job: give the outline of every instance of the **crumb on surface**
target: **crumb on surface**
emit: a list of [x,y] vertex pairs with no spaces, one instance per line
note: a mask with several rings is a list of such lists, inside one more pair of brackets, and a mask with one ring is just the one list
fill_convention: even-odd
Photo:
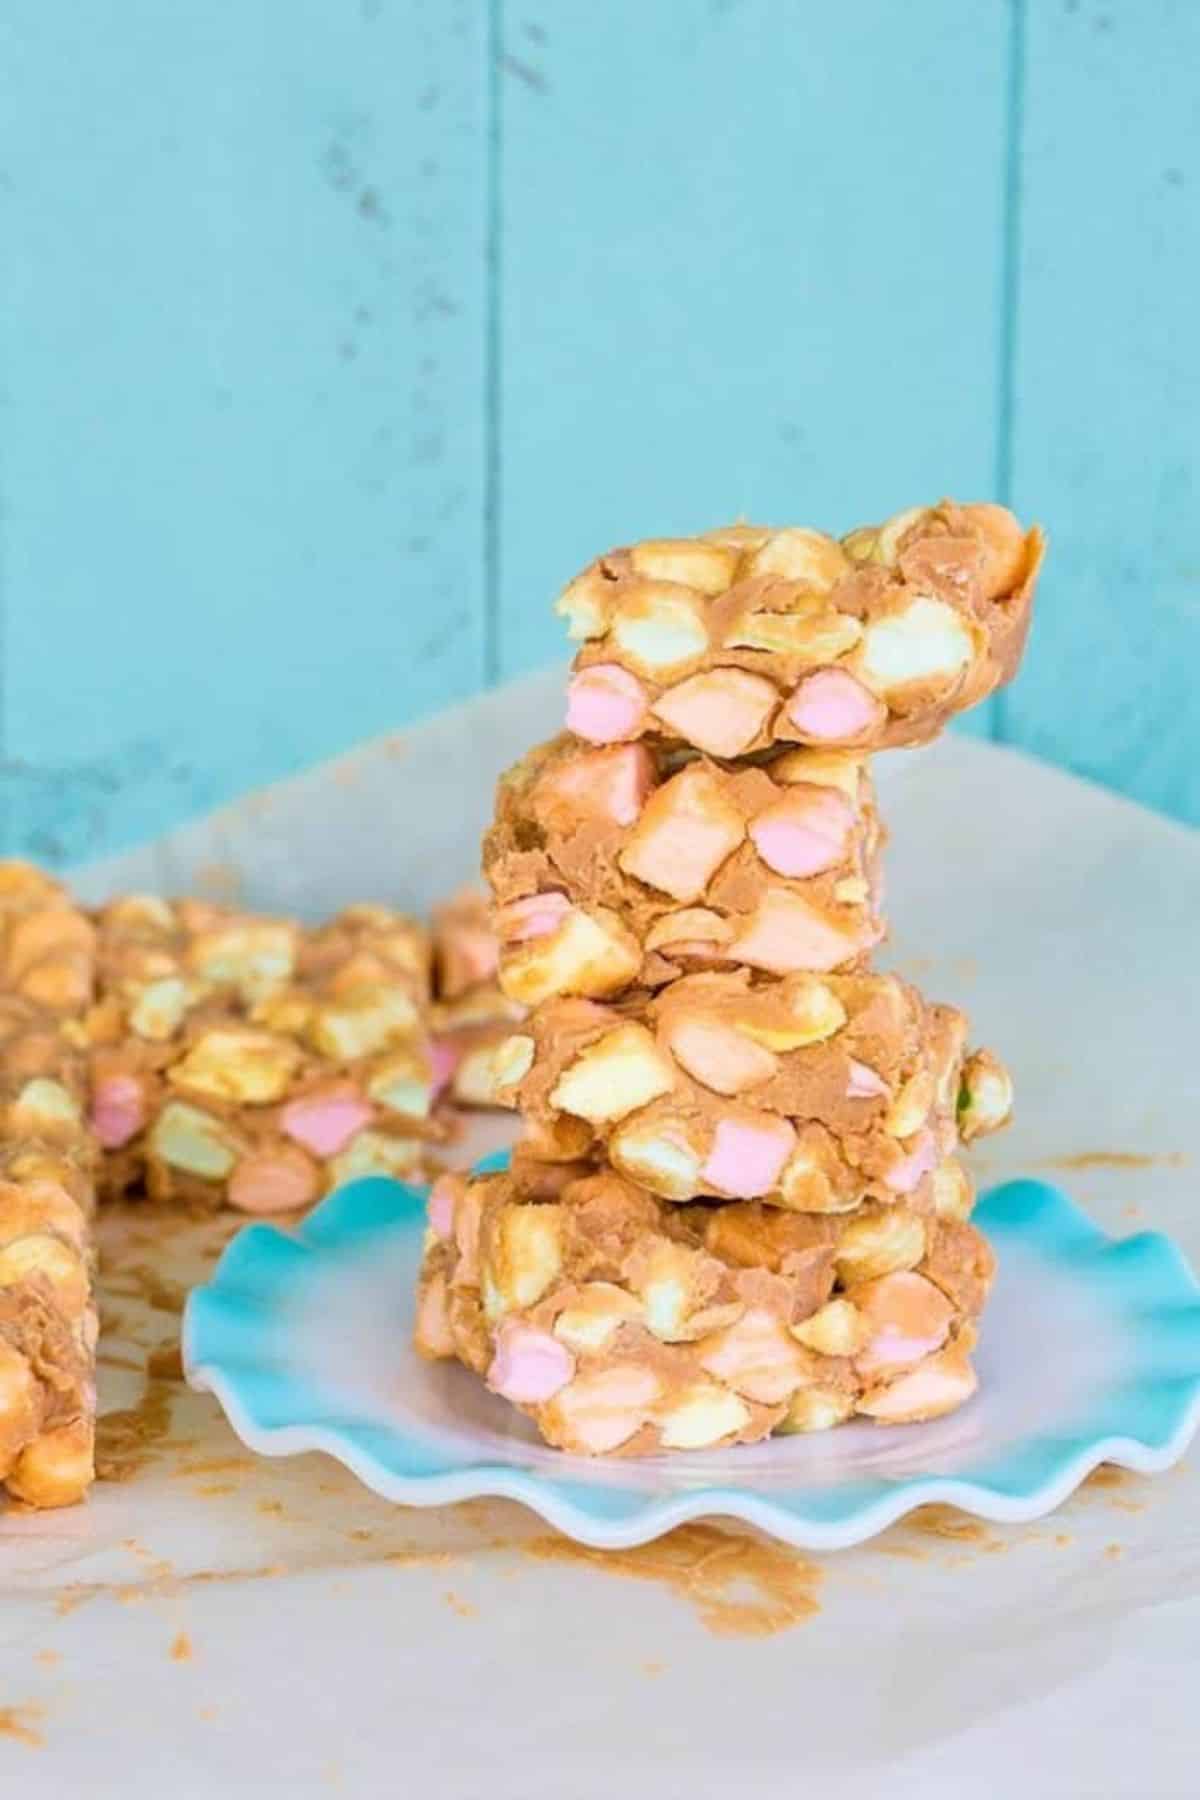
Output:
[[231,1584],[275,1578],[286,1573],[286,1566],[279,1562],[248,1568],[201,1570],[178,1573],[172,1563],[164,1559],[156,1561],[148,1569],[145,1579],[132,1582],[78,1582],[62,1587],[56,1596],[55,1611],[58,1616],[65,1616],[84,1604],[103,1595],[124,1605],[137,1605],[148,1601],[174,1598],[193,1587],[214,1584]]
[[77,1582],[68,1584],[61,1588],[56,1597],[54,1609],[57,1617],[68,1616],[93,1597],[95,1590],[90,1584]]
[[98,1481],[121,1483],[130,1480],[152,1461],[169,1435],[172,1421],[172,1389],[176,1384],[148,1372],[145,1388],[139,1400],[131,1407],[114,1410],[99,1416],[96,1423],[96,1473]]
[[170,1342],[151,1351],[147,1360],[147,1371],[153,1377],[163,1381],[183,1384],[184,1375],[180,1345],[176,1342]]
[[1148,1492],[1147,1479],[1136,1472],[1114,1464],[1101,1464],[1086,1477],[1079,1491],[1082,1496],[1088,1490],[1100,1490],[1110,1508],[1130,1514],[1141,1513],[1147,1509],[1148,1502],[1144,1495]]
[[34,1704],[20,1704],[0,1707],[0,1738],[6,1738],[30,1748],[42,1748],[45,1742],[44,1735],[38,1727],[39,1723],[44,1717],[44,1708]]
[[922,1535],[975,1546],[982,1550],[999,1550],[1007,1547],[1006,1541],[996,1535],[986,1522],[970,1516],[949,1505],[933,1504],[914,1509],[904,1521],[908,1528]]
[[1111,1169],[1144,1169],[1156,1166],[1185,1167],[1189,1159],[1184,1152],[1144,1153],[1110,1150],[1092,1150],[1043,1159],[1042,1167],[1066,1170]]
[[234,1455],[203,1458],[182,1464],[173,1473],[176,1477],[243,1472],[253,1467],[252,1458],[244,1455]]
[[[137,1263],[123,1262],[119,1272],[131,1286],[122,1296],[139,1299],[153,1309],[176,1317],[183,1312],[187,1291],[184,1285],[166,1276],[151,1264],[146,1262]],[[111,1286],[109,1291],[119,1293],[123,1291]]]
[[396,1567],[421,1566],[444,1566],[457,1560],[456,1553],[448,1550],[430,1550],[418,1547],[406,1547],[383,1553],[381,1560]]
[[518,1546],[535,1561],[583,1564],[628,1578],[660,1584],[693,1606],[700,1623],[715,1636],[734,1638],[765,1638],[790,1629],[820,1610],[816,1596],[824,1571],[813,1559],[782,1545],[747,1534],[729,1532],[702,1522],[681,1526],[653,1542],[626,1550],[598,1550],[549,1532],[526,1540]]

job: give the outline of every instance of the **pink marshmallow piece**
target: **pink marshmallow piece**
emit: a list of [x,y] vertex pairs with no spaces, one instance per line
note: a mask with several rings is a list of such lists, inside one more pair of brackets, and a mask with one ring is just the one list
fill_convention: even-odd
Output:
[[738,1321],[699,1345],[699,1359],[704,1369],[746,1397],[764,1404],[776,1404],[787,1398],[802,1381],[805,1371],[804,1356],[778,1319],[764,1309],[751,1309]]
[[582,813],[597,813],[626,828],[637,820],[655,781],[653,761],[643,744],[631,743],[601,748],[592,753],[561,764],[545,779],[551,793]]
[[623,869],[680,901],[700,899],[711,877],[743,840],[742,820],[721,803],[713,773],[697,764],[676,774],[658,793],[639,832],[635,833],[620,859]]
[[566,895],[556,890],[512,901],[498,910],[495,919],[498,936],[506,943],[517,943],[550,935],[560,927],[573,908]]
[[462,1049],[449,1038],[434,1038],[430,1045],[430,1058],[432,1095],[434,1099],[440,1096],[452,1078],[462,1058]]
[[653,784],[653,766],[646,750],[641,745],[630,745],[613,754],[604,791],[608,813],[616,824],[627,827],[637,820]]
[[856,1361],[862,1374],[871,1375],[914,1364],[941,1348],[948,1335],[955,1311],[947,1297],[928,1279],[913,1271],[897,1271],[875,1279],[857,1290],[852,1297],[872,1335]]
[[876,1419],[907,1418],[915,1416],[935,1417],[961,1404],[975,1392],[978,1384],[977,1376],[969,1365],[945,1352],[939,1351],[906,1374],[902,1375],[863,1409]]
[[784,1165],[795,1146],[795,1132],[786,1120],[763,1113],[753,1119],[724,1118],[718,1121],[709,1155],[701,1172],[702,1178],[720,1193],[736,1199],[762,1198],[776,1187]]
[[144,1104],[141,1084],[135,1075],[115,1074],[97,1082],[92,1098],[90,1121],[101,1147],[108,1150],[119,1149],[134,1138],[145,1124]]
[[886,707],[849,673],[839,669],[821,669],[807,676],[796,687],[785,708],[787,717],[805,739],[822,744],[852,744],[881,724],[886,716]]
[[675,1024],[668,1043],[672,1053],[688,1073],[715,1092],[724,1095],[738,1094],[771,1078],[779,1067],[771,1052],[720,1021],[683,1017]]
[[892,1168],[884,1178],[886,1185],[896,1193],[908,1194],[914,1191],[922,1179],[937,1163],[937,1147],[932,1133],[924,1129],[918,1135],[915,1147],[903,1160]]
[[646,692],[636,677],[617,664],[593,664],[579,671],[569,680],[566,724],[569,730],[589,742],[602,745],[635,738],[642,729],[646,715]]
[[538,1404],[550,1399],[571,1380],[575,1372],[575,1359],[567,1347],[552,1335],[515,1320],[502,1324],[496,1336],[494,1356],[486,1376],[488,1385],[502,1397],[518,1404]]
[[434,1184],[427,1199],[427,1215],[430,1226],[440,1239],[448,1242],[454,1235],[454,1219],[458,1185],[453,1178],[442,1176]]
[[909,1334],[894,1326],[887,1326],[874,1335],[858,1360],[859,1369],[865,1373],[872,1373],[891,1367],[915,1363],[940,1348],[945,1339],[945,1331],[921,1337]]
[[581,1449],[587,1453],[596,1455],[608,1453],[629,1440],[644,1422],[645,1414],[641,1409],[630,1408],[623,1411],[613,1408],[593,1414],[584,1412],[572,1418],[571,1429]]
[[723,669],[697,674],[662,693],[652,710],[674,735],[714,756],[733,757],[746,750],[766,724],[778,703],[778,692],[768,680],[740,669]]
[[230,1205],[237,1210],[258,1215],[267,1215],[297,1210],[310,1204],[317,1194],[317,1171],[294,1151],[284,1151],[277,1155],[265,1154],[249,1156],[237,1165],[228,1182],[227,1195]]
[[846,1098],[890,1098],[890,1090],[883,1078],[872,1067],[852,1058],[850,1062],[850,1077],[846,1091]]
[[295,1100],[284,1109],[280,1119],[280,1127],[284,1133],[319,1157],[335,1156],[373,1118],[373,1108],[361,1097],[343,1092],[312,1095]]
[[562,1392],[558,1404],[561,1415],[575,1441],[588,1453],[600,1454],[613,1450],[632,1437],[644,1422],[659,1395],[659,1383],[652,1371],[642,1368],[618,1366],[585,1375]]
[[830,790],[813,788],[788,794],[765,809],[752,822],[748,831],[762,860],[776,872],[791,879],[816,875],[837,865],[845,854],[855,815],[844,796]]
[[822,972],[832,970],[852,959],[860,947],[858,939],[837,928],[796,894],[777,888],[768,888],[756,911],[724,954],[724,958],[782,974],[801,970]]
[[490,929],[459,928],[456,935],[455,946],[463,986],[473,986],[487,981],[496,973],[498,962],[498,946]]

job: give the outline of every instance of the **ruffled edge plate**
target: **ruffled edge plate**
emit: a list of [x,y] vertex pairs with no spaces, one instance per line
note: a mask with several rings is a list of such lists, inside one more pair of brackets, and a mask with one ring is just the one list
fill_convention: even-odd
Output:
[[1033,1180],[1014,1181],[985,1195],[973,1216],[998,1253],[1000,1272],[980,1348],[981,1392],[958,1413],[923,1425],[884,1428],[866,1422],[746,1448],[633,1460],[577,1458],[545,1448],[527,1422],[456,1365],[422,1363],[410,1349],[411,1297],[425,1226],[424,1195],[389,1178],[370,1176],[335,1191],[297,1227],[249,1224],[226,1249],[209,1281],[189,1295],[183,1326],[183,1356],[189,1384],[215,1396],[240,1440],[265,1456],[322,1451],[342,1462],[376,1493],[405,1505],[438,1505],[487,1496],[519,1501],[572,1539],[600,1548],[630,1548],[698,1517],[734,1517],[800,1549],[835,1549],[863,1542],[917,1507],[939,1501],[996,1522],[1026,1522],[1051,1512],[1103,1461],[1151,1474],[1180,1459],[1200,1422],[1200,1288],[1179,1250],[1159,1233],[1109,1239],[1058,1188]]

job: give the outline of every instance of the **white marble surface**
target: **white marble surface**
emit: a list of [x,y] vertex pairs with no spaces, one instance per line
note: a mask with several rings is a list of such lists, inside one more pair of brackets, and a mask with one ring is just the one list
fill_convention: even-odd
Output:
[[[1200,1629],[1200,1482],[1196,1459],[1158,1479],[1091,1486],[1041,1526],[1001,1528],[940,1519],[897,1528],[869,1547],[816,1560],[766,1552],[763,1582],[721,1582],[720,1543],[704,1526],[692,1538],[624,1560],[547,1560],[544,1528],[500,1504],[411,1514],[386,1506],[321,1458],[256,1464],[241,1451],[208,1399],[162,1385],[174,1422],[123,1482],[102,1484],[86,1510],[0,1517],[0,1793],[35,1800],[72,1796],[419,1794],[450,1800],[750,1795],[791,1800],[816,1785],[843,1800],[1086,1796],[1166,1800],[1195,1794],[1200,1740],[1193,1680]],[[1111,1232],[1166,1228],[1200,1263],[1200,1093],[1190,1026],[1200,1010],[1200,838],[1016,754],[956,739],[884,766],[896,960],[934,994],[961,1002],[1015,1069],[1019,1120],[977,1159],[985,1181],[1028,1171],[1061,1180]],[[557,675],[522,685],[179,833],[164,846],[88,873],[88,892],[130,882],[240,890],[249,901],[319,910],[372,891],[422,902],[469,869],[494,770],[555,721]],[[115,1292],[106,1353],[140,1365],[146,1343],[171,1336],[172,1315]],[[149,1258],[185,1280],[202,1266],[197,1229],[110,1258],[109,1288],[148,1288],[130,1269]],[[111,1364],[103,1369],[105,1406],[134,1405],[142,1377]],[[690,1563],[692,1585],[663,1571]]]

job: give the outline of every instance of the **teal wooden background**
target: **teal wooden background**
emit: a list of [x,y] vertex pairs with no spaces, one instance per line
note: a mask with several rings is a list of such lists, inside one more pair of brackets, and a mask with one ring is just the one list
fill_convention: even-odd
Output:
[[1200,352],[1197,348],[1200,8],[1194,0],[318,0],[131,0],[96,9],[66,0],[7,0],[0,12],[0,764],[0,844],[58,862],[113,848],[562,652],[547,604],[560,581],[598,548],[643,532],[689,531],[737,513],[845,526],[944,491],[1003,498],[1049,524],[1055,542],[1027,673],[973,723],[1184,818],[1200,819],[1200,510]]

